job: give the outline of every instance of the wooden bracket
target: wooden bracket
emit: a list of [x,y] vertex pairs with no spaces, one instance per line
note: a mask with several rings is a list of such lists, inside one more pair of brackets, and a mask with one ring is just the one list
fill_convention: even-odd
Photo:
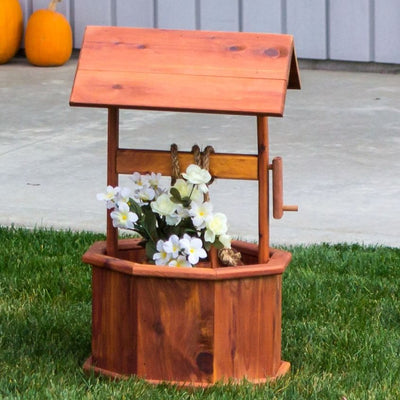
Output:
[[275,157],[269,167],[272,171],[272,177],[273,199],[273,216],[276,220],[282,218],[284,211],[298,211],[298,205],[284,205],[283,202],[283,165],[281,157]]

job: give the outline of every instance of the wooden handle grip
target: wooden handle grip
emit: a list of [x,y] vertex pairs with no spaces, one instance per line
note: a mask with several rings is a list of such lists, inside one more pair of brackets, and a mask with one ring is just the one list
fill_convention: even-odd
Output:
[[284,205],[283,207],[283,211],[292,211],[297,212],[298,210],[298,206],[296,205]]
[[272,167],[273,189],[273,216],[276,220],[282,218],[284,211],[298,211],[298,205],[283,205],[283,165],[281,157],[275,157],[272,162],[271,169]]
[[283,214],[283,192],[282,161],[282,157],[275,157],[272,162],[273,194],[273,216],[276,220],[282,218]]

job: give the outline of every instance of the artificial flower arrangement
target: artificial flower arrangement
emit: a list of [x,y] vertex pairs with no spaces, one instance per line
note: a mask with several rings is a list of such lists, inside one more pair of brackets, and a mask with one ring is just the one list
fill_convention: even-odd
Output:
[[167,189],[160,184],[161,174],[154,173],[143,175],[136,172],[131,176],[134,185],[133,189],[108,186],[106,192],[97,194],[98,200],[105,201],[108,209],[112,210],[110,214],[114,227],[123,228],[134,231],[144,239],[142,243],[146,250],[146,256],[151,264],[182,267],[193,267],[202,259],[207,258],[207,251],[213,246],[218,249],[231,249],[231,237],[227,234],[228,228],[226,215],[219,212],[214,213],[212,203],[207,200],[208,187],[211,177],[209,172],[192,163],[177,181]]

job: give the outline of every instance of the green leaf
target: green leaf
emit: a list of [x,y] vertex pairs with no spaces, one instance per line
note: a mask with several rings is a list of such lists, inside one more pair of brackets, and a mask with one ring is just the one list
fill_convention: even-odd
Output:
[[204,242],[204,247],[206,251],[209,251],[211,249],[212,243],[208,242]]
[[214,247],[218,249],[223,249],[224,247],[224,245],[220,242],[218,238],[216,238],[213,244]]
[[190,197],[185,197],[183,198],[182,199],[182,204],[185,208],[189,208],[190,205],[192,200],[191,201]]
[[179,191],[175,188],[173,186],[170,190],[171,197],[171,201],[181,203],[182,201],[181,195]]
[[128,203],[131,211],[137,214],[139,218],[140,218],[143,213],[142,209],[136,201],[131,198],[130,198]]
[[147,241],[145,246],[146,256],[149,263],[153,263],[153,255],[157,252],[155,243],[151,241]]
[[154,242],[156,242],[158,237],[157,232],[157,222],[156,215],[153,213],[151,209],[143,209],[144,216],[142,220],[142,223],[143,227],[147,233]]
[[182,204],[182,202],[174,197],[170,197],[170,199],[173,203],[178,204]]

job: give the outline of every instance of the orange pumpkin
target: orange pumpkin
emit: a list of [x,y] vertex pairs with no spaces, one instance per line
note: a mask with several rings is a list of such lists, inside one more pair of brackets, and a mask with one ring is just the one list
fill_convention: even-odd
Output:
[[38,66],[58,66],[63,64],[70,59],[72,51],[72,32],[70,24],[64,15],[56,11],[56,3],[62,0],[51,0],[48,9],[40,9],[34,12],[30,17],[26,26],[25,41],[25,51],[28,61],[32,64]]
[[0,0],[0,64],[8,62],[16,53],[19,49],[23,30],[23,15],[19,0]]

